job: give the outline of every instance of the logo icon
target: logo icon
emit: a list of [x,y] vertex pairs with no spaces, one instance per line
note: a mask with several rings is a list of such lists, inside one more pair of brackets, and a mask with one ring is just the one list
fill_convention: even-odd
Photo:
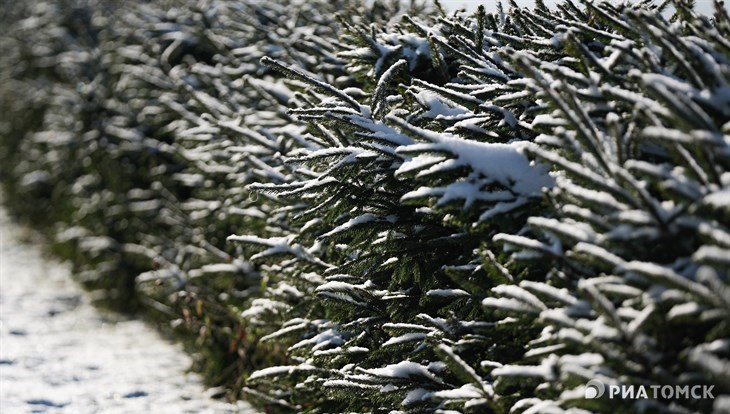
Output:
[[586,383],[584,390],[584,397],[587,399],[597,399],[603,397],[605,393],[608,399],[660,399],[670,400],[674,398],[678,399],[682,398],[687,399],[714,399],[715,397],[713,393],[714,385],[648,385],[614,384],[606,385],[601,380],[593,379]]
[[585,399],[595,399],[599,398],[604,395],[605,389],[605,385],[601,381],[593,379],[588,382],[585,387]]

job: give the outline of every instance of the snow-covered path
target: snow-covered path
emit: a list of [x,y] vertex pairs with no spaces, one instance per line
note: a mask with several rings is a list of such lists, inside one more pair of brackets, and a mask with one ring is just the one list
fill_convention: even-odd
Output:
[[0,410],[3,414],[30,413],[255,413],[248,404],[232,405],[208,399],[198,376],[184,372],[192,363],[179,347],[164,340],[153,330],[138,320],[128,320],[102,313],[91,305],[81,290],[70,280],[68,268],[43,256],[37,245],[21,242],[22,230],[10,221],[4,210],[0,209]]

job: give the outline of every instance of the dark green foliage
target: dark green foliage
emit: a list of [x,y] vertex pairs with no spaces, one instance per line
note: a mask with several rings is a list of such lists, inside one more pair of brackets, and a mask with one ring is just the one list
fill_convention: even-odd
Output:
[[[273,412],[420,412],[718,411],[730,392],[728,352],[730,295],[730,189],[730,20],[719,2],[713,19],[695,14],[684,2],[676,1],[671,19],[652,3],[621,5],[563,2],[551,10],[539,1],[534,11],[511,5],[509,12],[448,15],[414,3],[407,9],[379,2],[367,8],[356,1],[268,2],[222,0],[143,5],[121,10],[79,2],[12,12],[29,18],[17,21],[4,41],[0,172],[15,211],[45,227],[60,254],[73,259],[83,283],[106,294],[107,303],[129,310],[139,309],[182,335],[199,353],[210,384],[224,384]],[[584,399],[585,383],[594,378],[613,385],[714,384],[717,401]]]

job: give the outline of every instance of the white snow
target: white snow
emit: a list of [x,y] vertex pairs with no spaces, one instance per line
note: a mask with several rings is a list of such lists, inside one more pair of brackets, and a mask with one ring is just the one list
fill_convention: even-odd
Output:
[[615,255],[602,247],[592,244],[583,242],[579,242],[574,246],[573,250],[577,253],[582,253],[592,257],[593,258],[598,259],[606,263],[610,263],[611,265],[618,266],[625,264],[625,261],[621,258],[619,256]]
[[429,399],[432,394],[432,392],[426,389],[421,388],[417,388],[408,392],[402,403],[403,406],[408,406]]
[[478,388],[471,384],[466,384],[459,388],[447,390],[439,391],[433,393],[434,397],[439,398],[454,400],[464,400],[483,397],[483,395]]
[[256,298],[246,310],[241,313],[242,317],[250,319],[254,322],[259,322],[258,317],[263,315],[270,314],[279,315],[289,308],[286,304],[266,298]]
[[457,106],[455,103],[451,102],[444,103],[439,95],[427,90],[423,90],[416,94],[417,101],[429,109],[420,116],[427,118],[444,119],[450,119],[467,116],[470,112],[465,108]]
[[543,359],[540,365],[536,366],[514,365],[507,365],[493,369],[491,374],[496,377],[505,376],[541,377],[547,380],[554,380],[556,377],[556,370],[559,359],[555,354],[551,354],[551,355]]
[[515,299],[505,298],[497,298],[489,297],[482,300],[482,305],[486,307],[492,307],[501,309],[507,311],[514,311],[528,313],[539,313],[539,311],[524,302]]
[[322,383],[322,387],[339,388],[350,388],[371,389],[375,389],[379,386],[364,384],[360,383],[346,380],[328,380]]
[[427,154],[423,154],[408,160],[404,162],[399,168],[395,174],[405,174],[413,171],[417,171],[423,168],[428,167],[437,163],[443,162],[446,158],[442,156],[439,156]]
[[339,332],[333,329],[329,329],[319,333],[311,338],[303,340],[293,345],[288,349],[292,350],[304,347],[311,347],[315,351],[325,348],[344,345],[345,340]]
[[427,367],[417,363],[409,361],[402,361],[398,363],[386,366],[387,367],[368,369],[363,369],[362,371],[371,375],[379,377],[401,378],[424,377],[440,383],[441,382],[433,373],[429,371]]
[[4,210],[0,210],[0,341],[0,410],[4,413],[249,413],[255,412],[247,403],[229,404],[208,398],[198,375],[186,372],[192,364],[191,358],[184,354],[180,346],[167,342],[142,321],[103,313],[90,304],[90,300],[70,278],[68,266],[43,257],[39,246],[21,241],[25,233],[8,219]]
[[[544,168],[533,166],[521,152],[521,147],[519,143],[512,144],[486,143],[467,140],[451,134],[439,134],[431,131],[419,130],[420,135],[427,136],[432,143],[415,144],[403,147],[398,150],[417,151],[446,151],[456,156],[456,161],[448,160],[437,164],[419,173],[418,176],[424,176],[438,171],[456,169],[464,166],[468,166],[494,182],[500,183],[517,194],[524,195],[539,194],[543,187],[553,187],[553,182]],[[398,170],[395,175],[405,172]]]
[[709,195],[704,198],[703,203],[712,206],[716,208],[728,208],[730,205],[730,188],[728,188],[718,191]]
[[494,292],[506,296],[510,296],[513,298],[528,304],[533,307],[543,310],[547,309],[546,305],[540,301],[537,297],[528,291],[519,286],[503,284],[504,285],[499,285],[491,289]]
[[679,304],[672,307],[667,314],[667,319],[670,320],[678,318],[686,317],[690,317],[699,313],[703,309],[700,305],[695,302],[687,302],[685,303]]
[[701,263],[704,262],[713,262],[726,264],[730,264],[730,249],[725,249],[715,246],[710,246],[706,245],[700,247],[692,256],[693,260]]
[[525,280],[520,282],[520,286],[524,288],[562,302],[569,305],[574,305],[578,302],[576,298],[572,296],[568,290],[564,288],[560,289],[542,282],[536,282]]
[[289,375],[292,373],[299,371],[313,371],[317,369],[313,366],[305,364],[297,366],[277,366],[265,368],[257,371],[252,374],[248,379],[251,380],[270,376]]
[[322,238],[329,237],[345,231],[349,230],[358,226],[372,222],[386,222],[395,223],[398,217],[394,215],[390,215],[386,217],[379,217],[374,215],[370,213],[367,213],[362,215],[355,217],[340,225],[336,227],[332,230],[320,236]]
[[433,289],[428,291],[427,291],[426,295],[432,297],[453,297],[466,296],[470,296],[469,293],[461,289]]
[[382,347],[390,346],[414,341],[419,341],[426,338],[428,336],[424,333],[408,333],[391,338],[382,344]]
[[44,183],[48,181],[50,177],[48,173],[44,171],[37,170],[26,174],[20,179],[20,186],[25,187],[30,187],[35,185]]

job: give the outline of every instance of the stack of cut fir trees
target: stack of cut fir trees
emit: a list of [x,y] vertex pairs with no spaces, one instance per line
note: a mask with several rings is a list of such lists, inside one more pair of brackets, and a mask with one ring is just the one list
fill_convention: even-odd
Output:
[[[4,11],[0,67],[0,174],[8,208],[44,231],[56,253],[74,262],[76,278],[106,307],[143,314],[186,343],[210,385],[225,385],[230,398],[247,398],[267,412],[358,413],[719,412],[730,408],[730,18],[723,2],[716,2],[714,16],[698,15],[687,0],[618,3],[574,1],[525,8],[506,3],[495,12],[447,13],[437,4],[327,0],[264,1],[250,0],[160,1],[135,4],[100,0],[43,0],[29,4],[18,2]],[[592,379],[611,385],[713,386],[714,399],[668,398],[633,399],[585,398],[585,384]]]

